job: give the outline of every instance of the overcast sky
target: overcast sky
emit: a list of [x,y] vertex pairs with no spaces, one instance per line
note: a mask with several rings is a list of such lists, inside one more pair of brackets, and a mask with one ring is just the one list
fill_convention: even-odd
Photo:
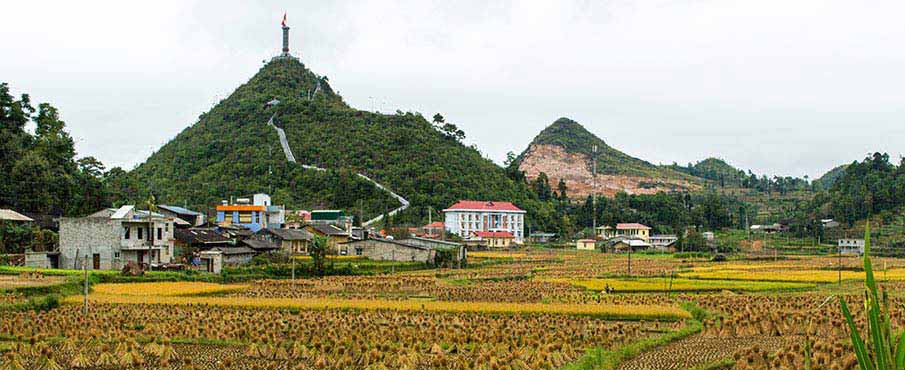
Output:
[[79,156],[96,156],[108,166],[134,167],[259,70],[263,60],[280,52],[279,20],[288,11],[292,52],[315,72],[329,77],[332,86],[354,107],[369,110],[422,112],[427,118],[438,112],[467,132],[467,144],[474,144],[489,158],[501,163],[508,151],[520,152],[540,130],[562,115],[574,119],[619,150],[654,163],[686,163],[714,155],[757,173],[816,177],[836,165],[864,157],[869,151],[887,151],[897,161],[905,150],[905,31],[902,23],[905,1],[714,0],[493,2],[489,1],[149,1],[145,3],[114,1],[4,1],[0,35],[0,81],[8,82],[16,94],[24,92],[58,107],[76,141]]

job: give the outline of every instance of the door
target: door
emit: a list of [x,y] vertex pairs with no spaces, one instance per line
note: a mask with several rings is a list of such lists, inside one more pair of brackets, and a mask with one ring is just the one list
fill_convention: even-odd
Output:
[[100,254],[95,253],[94,255],[93,253],[93,269],[98,270],[100,269]]

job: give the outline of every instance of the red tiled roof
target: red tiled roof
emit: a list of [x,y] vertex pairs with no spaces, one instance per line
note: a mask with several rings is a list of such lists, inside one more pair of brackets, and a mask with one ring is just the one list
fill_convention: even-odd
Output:
[[651,229],[651,228],[645,225],[638,223],[620,223],[618,224],[617,225],[617,229]]
[[524,210],[520,209],[510,202],[484,201],[477,201],[461,200],[456,203],[445,210],[445,211],[454,210],[485,210],[508,211],[524,212]]
[[475,231],[474,234],[479,237],[484,238],[514,238],[514,236],[511,232],[505,231],[498,231],[494,232],[484,231]]
[[445,225],[444,222],[440,221],[436,221],[429,224],[424,225],[423,228],[444,228]]

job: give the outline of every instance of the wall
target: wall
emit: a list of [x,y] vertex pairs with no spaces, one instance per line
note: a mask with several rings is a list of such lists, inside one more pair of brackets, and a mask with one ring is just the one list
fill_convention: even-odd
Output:
[[362,256],[374,260],[393,260],[403,262],[412,262],[410,261],[425,262],[432,261],[435,255],[435,251],[428,249],[423,249],[405,246],[389,242],[376,240],[364,240],[346,244],[344,245],[348,247],[350,255],[357,255],[356,248],[362,248]]
[[[100,269],[117,269],[121,267],[114,264],[114,251],[118,251],[121,235],[125,232],[119,221],[106,218],[61,218],[60,223],[59,239],[60,243],[60,268],[68,269],[81,268],[85,255],[89,254],[88,267],[93,269],[92,255],[97,252],[100,256]],[[78,256],[79,262],[74,261]]]

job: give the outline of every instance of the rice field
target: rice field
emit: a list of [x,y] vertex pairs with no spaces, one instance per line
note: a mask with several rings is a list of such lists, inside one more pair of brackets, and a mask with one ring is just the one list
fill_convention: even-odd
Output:
[[[856,281],[862,276],[857,258],[843,260],[843,285],[837,286],[839,259],[828,257],[795,257],[714,262],[699,258],[684,259],[663,255],[633,255],[629,273],[627,256],[566,250],[523,250],[515,252],[471,252],[476,261],[488,261],[471,268],[423,270],[365,276],[251,280],[236,284],[178,281],[93,284],[88,316],[82,315],[82,295],[63,297],[60,307],[43,310],[0,310],[0,369],[504,369],[673,369],[718,367],[725,369],[800,369],[808,361],[814,369],[855,369],[838,304],[838,296],[846,297],[857,316],[861,312]],[[905,321],[901,289],[905,287],[905,259],[879,259],[877,276],[892,293],[892,325],[901,328]],[[0,306],[12,306],[32,299],[14,290],[0,296]]]

